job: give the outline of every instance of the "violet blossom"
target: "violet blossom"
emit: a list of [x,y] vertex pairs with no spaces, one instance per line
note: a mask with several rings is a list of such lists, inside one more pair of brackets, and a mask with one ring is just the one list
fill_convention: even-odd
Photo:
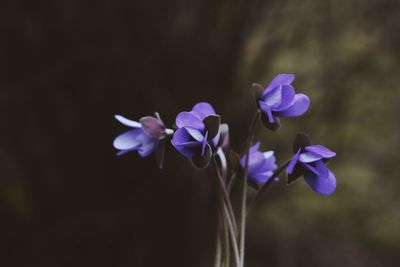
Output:
[[[177,129],[171,141],[172,145],[176,148],[176,150],[186,157],[191,159],[196,166],[202,168],[207,166],[212,153],[212,150],[217,147],[220,141],[221,129],[225,136],[228,129],[227,125],[220,125],[220,117],[216,113],[213,107],[209,103],[201,102],[193,106],[192,110],[188,112],[180,112],[176,118],[176,123]],[[199,160],[204,162],[199,164]]]
[[298,134],[295,141],[294,150],[298,150],[297,151],[291,160],[287,168],[288,179],[288,183],[292,182],[302,175],[310,187],[316,192],[323,195],[329,195],[335,192],[336,186],[336,179],[333,173],[328,168],[326,165],[330,158],[336,157],[336,153],[321,145],[312,145],[307,136],[303,134]]
[[[259,151],[260,143],[258,142],[250,148],[249,160],[248,165],[248,177],[250,182],[257,184],[264,184],[272,177],[277,166],[275,162],[276,160],[273,151],[267,151],[263,152]],[[240,164],[243,169],[245,167],[246,155],[241,158]]]
[[261,85],[253,84],[253,87],[256,91],[256,98],[258,107],[262,110],[262,120],[266,127],[271,130],[277,130],[279,127],[279,117],[296,117],[304,114],[308,110],[310,103],[309,98],[303,94],[296,94],[294,89],[291,84],[295,78],[295,74],[279,74],[273,79],[267,87],[263,90]]
[[173,133],[172,129],[167,129],[164,124],[159,117],[145,116],[140,119],[139,122],[128,119],[120,115],[114,115],[115,119],[124,125],[130,127],[132,129],[116,137],[113,142],[113,146],[118,150],[117,156],[125,154],[131,151],[137,151],[141,157],[147,157],[156,150],[161,140],[165,139],[165,136]]

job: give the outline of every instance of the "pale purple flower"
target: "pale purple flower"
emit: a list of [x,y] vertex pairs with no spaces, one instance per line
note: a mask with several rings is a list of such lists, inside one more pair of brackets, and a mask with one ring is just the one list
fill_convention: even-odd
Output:
[[293,181],[302,175],[303,175],[306,181],[313,190],[318,193],[324,195],[330,195],[336,190],[336,179],[334,175],[327,167],[325,163],[336,155],[336,153],[321,145],[307,145],[309,146],[300,147],[290,162],[287,168],[288,178],[289,183]]
[[[262,152],[258,150],[261,143],[258,142],[250,148],[249,160],[248,167],[248,175],[249,181],[258,184],[263,184],[267,182],[272,176],[277,166],[275,162],[276,160],[273,151],[268,151]],[[246,155],[241,158],[240,164],[243,169],[245,167]]]
[[158,118],[153,117],[149,116],[143,117],[137,122],[126,118],[120,115],[115,115],[115,119],[124,125],[130,127],[132,129],[116,137],[113,142],[113,146],[118,150],[117,157],[131,151],[137,151],[141,157],[146,157],[155,151],[160,141],[167,135],[173,133],[173,131],[165,127],[162,121]]
[[262,93],[260,92],[256,95],[259,107],[263,113],[263,121],[267,128],[275,131],[279,126],[279,117],[296,117],[304,114],[308,110],[310,103],[309,98],[303,94],[296,94],[294,89],[291,84],[295,78],[295,74],[278,74],[271,82]]
[[171,142],[174,147],[183,155],[188,158],[201,157],[207,153],[211,153],[211,149],[218,145],[220,137],[220,131],[219,118],[214,109],[209,103],[202,102],[193,106],[192,110],[188,112],[183,112],[179,113],[176,119],[176,125],[178,129],[175,132]]

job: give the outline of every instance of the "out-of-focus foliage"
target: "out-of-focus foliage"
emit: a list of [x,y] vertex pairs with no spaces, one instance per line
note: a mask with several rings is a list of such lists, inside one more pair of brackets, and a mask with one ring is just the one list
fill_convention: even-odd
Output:
[[217,188],[211,172],[197,172],[177,153],[169,148],[163,172],[158,171],[153,158],[141,159],[133,155],[115,159],[111,143],[113,138],[124,130],[113,120],[112,115],[118,113],[134,118],[159,111],[167,124],[171,125],[177,112],[188,109],[199,100],[210,101],[230,125],[234,149],[243,151],[245,133],[255,107],[250,88],[253,81],[266,84],[278,73],[296,73],[295,85],[297,91],[308,94],[313,102],[309,111],[303,118],[283,119],[283,126],[277,134],[260,128],[256,137],[263,142],[263,149],[275,149],[280,163],[290,157],[290,143],[298,130],[309,133],[314,141],[333,149],[338,155],[329,166],[338,179],[337,193],[330,197],[317,196],[300,180],[287,189],[282,183],[272,186],[249,218],[248,231],[247,266],[397,266],[399,261],[400,239],[399,153],[400,149],[399,99],[398,74],[400,70],[400,2],[393,0],[226,1],[222,0],[174,1],[92,1],[69,0],[47,3],[12,1],[0,5],[0,116],[2,123],[0,134],[0,266],[211,266],[214,242]]

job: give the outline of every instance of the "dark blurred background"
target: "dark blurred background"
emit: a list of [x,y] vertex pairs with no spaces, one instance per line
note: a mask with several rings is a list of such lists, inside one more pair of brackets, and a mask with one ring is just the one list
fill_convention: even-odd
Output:
[[283,163],[290,155],[290,142],[298,130],[311,134],[313,140],[334,149],[339,154],[330,166],[338,180],[337,193],[330,197],[322,197],[312,192],[302,180],[287,189],[282,182],[274,185],[249,219],[246,266],[399,266],[400,254],[400,166],[399,161],[400,141],[398,73],[400,69],[400,2],[387,0],[228,1],[224,0],[114,1],[108,0],[14,1],[0,3],[0,179],[0,266],[212,266],[213,259],[216,212],[216,184],[213,171],[194,171],[189,162],[172,149],[168,148],[164,171],[157,170],[153,156],[143,159],[133,153],[117,158],[111,144],[114,137],[127,129],[112,119],[116,113],[135,119],[158,110],[166,122],[172,126],[176,114],[199,101],[209,101],[230,125],[233,148],[242,154],[244,147],[244,137],[255,109],[250,89],[251,82],[266,84],[278,73],[295,73],[297,78],[294,84],[298,91],[308,94],[313,101],[309,112],[303,117],[284,120],[282,129],[275,134],[259,128],[257,138],[263,142],[262,149],[276,149],[278,161]]

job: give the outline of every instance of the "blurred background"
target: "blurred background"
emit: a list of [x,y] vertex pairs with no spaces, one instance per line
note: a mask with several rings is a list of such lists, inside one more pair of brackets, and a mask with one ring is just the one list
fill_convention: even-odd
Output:
[[177,112],[190,109],[197,101],[209,101],[230,125],[232,146],[239,153],[243,152],[247,128],[255,110],[250,86],[254,81],[266,85],[277,73],[295,73],[297,78],[294,85],[297,90],[310,96],[312,103],[307,115],[294,119],[285,119],[280,131],[272,133],[259,126],[256,138],[263,142],[262,149],[275,149],[279,163],[289,158],[292,139],[299,130],[309,133],[314,142],[324,144],[339,153],[330,165],[338,180],[337,192],[328,198],[317,195],[302,180],[287,188],[282,181],[272,186],[249,219],[246,266],[399,266],[400,254],[400,160],[399,88],[397,84],[400,67],[400,2],[396,0],[335,0],[273,1],[269,0],[233,1],[222,0],[118,1],[106,0],[16,1],[0,3],[0,198],[0,266],[213,266],[217,184],[212,170],[195,171],[187,160],[169,146],[164,170],[157,170],[154,156],[142,159],[133,152],[117,159],[112,144],[113,138],[127,129],[113,119],[113,114],[121,114],[133,119],[159,111],[167,124],[172,125]]

